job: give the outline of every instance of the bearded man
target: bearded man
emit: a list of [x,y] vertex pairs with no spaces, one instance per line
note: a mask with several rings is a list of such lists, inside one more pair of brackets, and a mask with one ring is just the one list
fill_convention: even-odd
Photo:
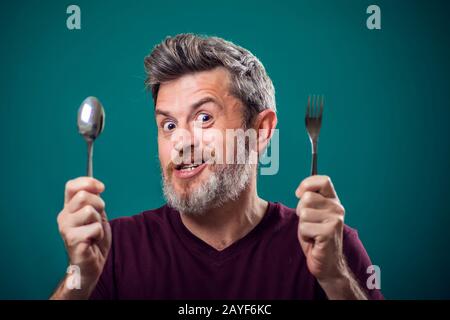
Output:
[[[367,288],[366,283],[371,262],[355,230],[344,224],[344,208],[329,177],[321,175],[306,177],[293,192],[300,199],[296,209],[260,198],[257,192],[257,159],[265,152],[276,128],[277,120],[274,87],[261,62],[249,51],[221,38],[200,36],[190,33],[166,38],[145,58],[146,84],[153,95],[163,190],[167,203],[160,208],[108,222],[104,202],[99,196],[106,186],[95,178],[81,177],[68,181],[65,188],[65,203],[57,221],[69,258],[69,265],[77,267],[80,273],[80,285],[74,289],[67,285],[70,275],[66,276],[53,294],[54,299],[382,299],[381,291]],[[243,144],[236,144],[237,136],[226,134],[230,132],[253,132]]]

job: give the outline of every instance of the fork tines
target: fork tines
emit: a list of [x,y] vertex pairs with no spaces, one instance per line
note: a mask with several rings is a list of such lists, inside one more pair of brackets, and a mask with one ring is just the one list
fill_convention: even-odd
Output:
[[308,96],[308,101],[306,111],[305,119],[310,118],[320,119],[322,117],[323,109],[323,105],[324,99],[323,95],[312,95],[312,99],[310,94],[309,96]]

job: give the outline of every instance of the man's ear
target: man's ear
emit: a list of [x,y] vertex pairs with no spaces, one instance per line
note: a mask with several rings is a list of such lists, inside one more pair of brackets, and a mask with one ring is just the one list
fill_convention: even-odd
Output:
[[277,117],[275,112],[271,109],[265,109],[257,115],[254,124],[254,129],[256,130],[258,139],[257,138],[258,144],[257,148],[259,155],[263,154],[269,143],[277,124]]

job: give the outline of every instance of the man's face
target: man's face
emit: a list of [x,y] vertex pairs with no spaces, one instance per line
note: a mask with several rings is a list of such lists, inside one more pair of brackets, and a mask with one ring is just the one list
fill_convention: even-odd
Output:
[[[164,193],[170,205],[183,212],[199,214],[206,210],[220,205],[225,201],[236,198],[245,187],[250,179],[251,171],[248,165],[232,164],[224,164],[227,155],[236,153],[235,141],[227,141],[226,129],[238,129],[243,127],[244,120],[243,113],[245,106],[230,93],[230,77],[228,71],[224,68],[217,68],[212,70],[185,75],[175,80],[162,84],[159,89],[155,111],[156,121],[158,129],[158,140],[159,158],[162,170]],[[223,162],[219,164],[215,163],[219,157]]]

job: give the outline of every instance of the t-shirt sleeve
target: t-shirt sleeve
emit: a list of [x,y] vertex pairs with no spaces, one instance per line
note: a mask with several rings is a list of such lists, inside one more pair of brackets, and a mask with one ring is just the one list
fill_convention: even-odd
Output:
[[344,253],[346,257],[348,266],[349,266],[360,286],[367,294],[369,299],[375,300],[379,300],[384,299],[383,295],[379,289],[369,289],[367,286],[367,278],[372,274],[367,272],[368,267],[372,265],[372,263],[362,243],[359,238],[357,230],[351,228],[345,225],[343,242],[344,248]]
[[[104,268],[95,288],[91,294],[89,300],[110,300],[115,299],[114,270],[114,236],[113,238],[111,248],[108,254],[107,260],[106,260]],[[110,223],[112,231],[113,229],[112,223]]]

